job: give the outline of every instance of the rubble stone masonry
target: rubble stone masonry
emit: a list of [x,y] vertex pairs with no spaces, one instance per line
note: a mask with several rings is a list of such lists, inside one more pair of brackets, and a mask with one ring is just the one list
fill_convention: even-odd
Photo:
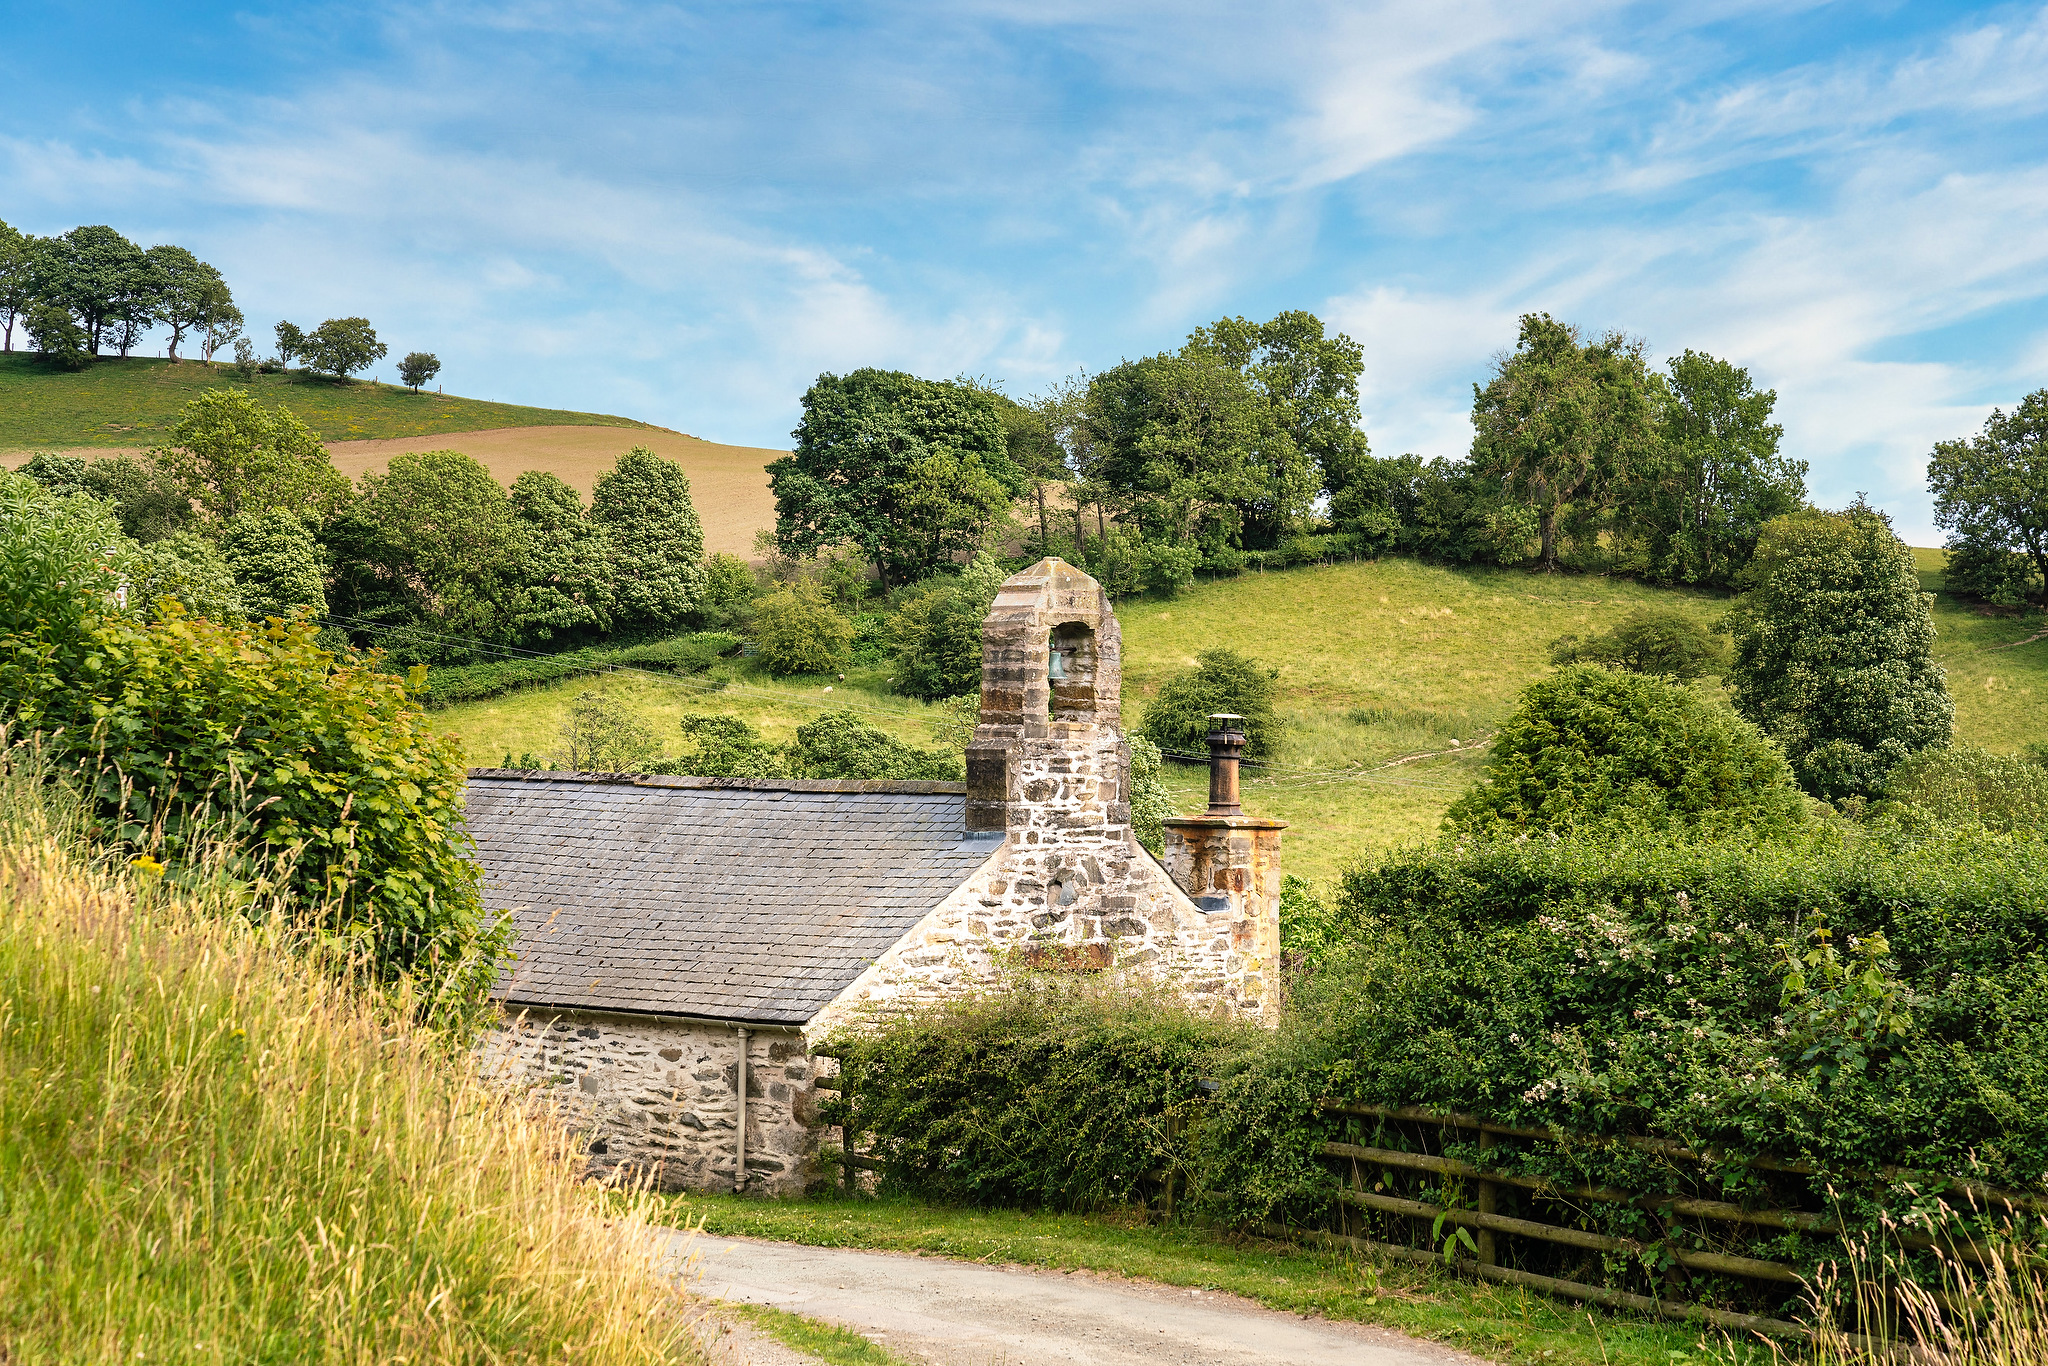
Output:
[[[588,1137],[592,1173],[648,1172],[660,1189],[732,1189],[735,1170],[736,1090],[739,1038],[732,1026],[604,1014],[522,1013],[512,1008],[478,1046],[485,1074],[510,1084],[528,1086],[559,1104],[575,1128]],[[747,1188],[776,1195],[801,1193],[813,1179],[818,1131],[813,1123],[817,1064],[795,1032],[751,1029],[747,1045]]]
[[1278,823],[1239,819],[1259,829],[1257,867],[1239,870],[1223,848],[1200,860],[1207,884],[1225,862],[1236,894],[1195,901],[1131,835],[1129,749],[1119,723],[1121,635],[1106,595],[1088,574],[1050,558],[1005,583],[984,626],[984,676],[980,722],[968,753],[968,827],[1003,837],[988,862],[817,1016],[805,1033],[812,1041],[864,1015],[942,997],[993,979],[1003,959],[1069,969],[1130,968],[1167,982],[1194,1003],[1244,1018],[1270,1019],[1274,1014],[1278,943]]

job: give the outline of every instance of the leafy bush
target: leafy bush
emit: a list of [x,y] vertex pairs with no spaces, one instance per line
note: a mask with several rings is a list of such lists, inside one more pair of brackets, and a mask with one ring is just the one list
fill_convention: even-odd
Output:
[[789,748],[787,764],[792,777],[826,779],[879,779],[957,781],[964,780],[964,760],[954,754],[913,747],[866,723],[850,710],[825,715],[798,727],[794,744]]
[[42,304],[28,310],[24,316],[24,329],[31,344],[46,363],[60,370],[77,371],[90,366],[92,358],[87,348],[87,335],[66,310],[53,304]]
[[896,657],[894,684],[897,691],[928,701],[978,690],[983,672],[981,628],[985,611],[958,582],[936,581],[923,585],[904,599],[889,624]]
[[706,559],[703,589],[699,601],[699,615],[706,624],[718,629],[742,629],[752,621],[754,601],[760,596],[759,583],[751,566],[738,556],[721,552]]
[[1159,747],[1143,735],[1131,735],[1129,739],[1131,754],[1131,786],[1130,803],[1133,834],[1144,848],[1156,855],[1163,853],[1163,821],[1175,813],[1175,807],[1162,775],[1163,758]]
[[428,705],[436,708],[500,695],[520,689],[623,666],[685,674],[703,673],[721,658],[737,654],[743,643],[736,637],[718,632],[707,632],[638,645],[611,649],[586,649],[498,660],[480,664],[431,669],[426,672],[422,696]]
[[820,1048],[841,1062],[841,1099],[821,1107],[824,1122],[843,1125],[884,1162],[884,1185],[946,1200],[1085,1208],[1126,1201],[1146,1177],[1185,1166],[1187,1148],[1180,1124],[1200,1112],[1199,1083],[1221,1052],[1248,1030],[1193,1014],[1162,989],[1113,977],[1101,982],[1047,974],[1026,976],[995,992],[928,1005],[871,1030],[843,1030]]
[[658,771],[709,777],[960,781],[964,776],[964,761],[955,754],[910,746],[861,720],[855,712],[843,711],[822,716],[798,727],[793,744],[776,747],[738,717],[689,713],[681,719],[685,750],[679,758],[661,762]]
[[1574,635],[1561,636],[1549,649],[1552,664],[1591,663],[1604,664],[1645,675],[1668,677],[1684,682],[1718,672],[1727,654],[1723,644],[1710,630],[1682,612],[1672,608],[1646,607],[1631,611],[1607,633],[1582,642]]
[[1197,666],[1171,676],[1146,708],[1139,731],[1167,754],[1205,758],[1210,715],[1232,713],[1243,716],[1249,758],[1267,758],[1276,746],[1280,727],[1274,708],[1278,669],[1266,669],[1257,661],[1224,647],[1200,652]]
[[679,758],[664,766],[670,771],[695,776],[741,778],[774,778],[787,776],[787,756],[782,748],[765,742],[743,719],[728,715],[685,713],[680,721],[685,750]]
[[1469,830],[1564,831],[1618,822],[1657,829],[1674,827],[1720,829],[1745,826],[1760,832],[1782,832],[1799,823],[1805,806],[1781,753],[1753,725],[1689,689],[1665,680],[1576,664],[1529,686],[1491,745],[1486,777],[1449,807],[1446,824]]
[[1892,768],[1918,750],[1947,745],[1952,737],[1954,709],[1942,669],[1932,658],[1931,596],[1921,591],[1912,552],[1897,539],[1883,515],[1860,503],[1840,513],[1809,510],[1776,519],[1765,528],[1753,560],[1740,580],[1748,590],[1729,617],[1737,654],[1727,676],[1739,710],[1782,746],[1803,788],[1828,799],[1876,795]]
[[800,582],[763,598],[756,604],[754,633],[764,664],[777,675],[814,674],[840,671],[848,661],[852,635],[851,623],[827,602],[822,591],[809,582]]
[[29,481],[8,474],[0,482],[0,719],[39,736],[50,759],[80,782],[101,839],[174,864],[197,842],[224,837],[237,852],[244,876],[281,878],[293,901],[328,934],[363,945],[384,977],[412,974],[427,979],[430,1000],[478,999],[493,981],[508,930],[485,925],[460,816],[466,768],[458,745],[433,733],[401,679],[358,665],[342,665],[316,644],[310,622],[258,628],[192,618],[170,602],[153,623],[118,607],[112,590],[119,570],[105,549],[121,541],[105,508],[80,498],[51,500]]
[[644,772],[660,762],[662,747],[658,736],[618,699],[593,690],[578,693],[561,728],[560,766],[571,772]]
[[[1808,1162],[1861,1191],[1881,1163],[1930,1172],[1972,1172],[2008,1188],[2038,1190],[2048,1159],[2048,858],[2040,841],[1965,831],[1919,841],[1824,831],[1776,844],[1693,844],[1660,839],[1442,842],[1350,871],[1334,900],[1338,941],[1298,990],[1290,1021],[1273,1050],[1251,1057],[1219,1094],[1206,1177],[1241,1216],[1322,1198],[1330,1181],[1313,1151],[1341,1122],[1312,1110],[1316,1095],[1472,1113],[1524,1127],[1669,1136],[1694,1149]],[[1601,1147],[1562,1154],[1554,1171],[1571,1182],[1650,1188],[1668,1178],[1644,1155]],[[1787,961],[1809,952],[1821,924],[1839,948],[1833,974]],[[1708,1172],[1736,1195],[1755,1175],[1726,1162]],[[1868,1025],[1906,1011],[1903,1035]]]
[[174,599],[185,614],[229,622],[238,621],[248,613],[247,598],[235,578],[232,567],[215,543],[192,532],[180,532],[146,545],[121,548],[112,558],[122,579],[129,604],[141,615],[155,617],[160,599]]
[[286,617],[299,610],[325,615],[324,568],[318,544],[300,519],[283,512],[247,513],[226,524],[220,543],[221,553],[233,573],[246,612],[255,618]]
[[126,455],[89,462],[84,473],[84,490],[113,509],[125,534],[145,545],[196,527],[199,522],[188,489],[178,478],[154,464],[144,464]]
[[1954,824],[1980,824],[1990,829],[2014,833],[2048,831],[2048,768],[2026,757],[1994,755],[1974,746],[1924,750],[1894,769],[1883,793],[1888,801],[1921,811],[1938,821]]

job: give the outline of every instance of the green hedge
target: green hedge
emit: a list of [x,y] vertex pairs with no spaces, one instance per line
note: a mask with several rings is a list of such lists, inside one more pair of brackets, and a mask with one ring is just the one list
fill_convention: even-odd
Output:
[[[894,1184],[953,1200],[1082,1206],[1131,1197],[1146,1174],[1176,1168],[1209,1212],[1235,1222],[1330,1220],[1338,1175],[1319,1151],[1331,1139],[1481,1160],[1471,1135],[1328,1113],[1322,1098],[1470,1113],[1555,1134],[1664,1137],[1723,1159],[1694,1165],[1613,1143],[1513,1142],[1482,1160],[1554,1182],[1839,1212],[1858,1228],[1932,1202],[1943,1183],[1875,1175],[1885,1165],[2034,1193],[2048,1191],[2048,844],[1978,829],[1914,837],[1893,826],[1835,824],[1781,843],[1685,843],[1670,838],[1444,841],[1353,870],[1323,903],[1291,884],[1282,941],[1300,962],[1279,1031],[1234,1030],[1144,995],[1119,1005],[1108,987],[1051,992],[1030,982],[973,1004],[932,1008],[837,1045],[847,1064],[847,1106]],[[1830,1237],[1731,1225],[1674,1231],[1630,1204],[1560,1205],[1503,1187],[1500,1212],[1580,1225],[1655,1245],[1680,1235],[1714,1248],[1811,1266],[1841,1250]],[[1519,1240],[1517,1266],[1666,1294],[1653,1269]],[[1790,1313],[1797,1292],[1732,1282],[1690,1285],[1692,1297]],[[1398,1193],[1434,1202],[1470,1202],[1454,1180],[1368,1171]],[[1740,1160],[1758,1155],[1813,1166],[1818,1176],[1762,1171]],[[1394,1216],[1368,1235],[1405,1240],[1416,1230]]]
[[1087,1209],[1128,1200],[1146,1178],[1187,1165],[1185,1120],[1201,1110],[1199,1081],[1230,1049],[1244,1047],[1249,1029],[1193,1015],[1156,989],[1069,976],[1025,973],[1004,991],[926,1006],[875,1030],[843,1030],[820,1049],[841,1062],[841,1098],[823,1107],[823,1120],[855,1131],[857,1148],[883,1159],[885,1184],[943,1200]]
[[[1480,1113],[1506,1123],[1579,1132],[1671,1136],[1690,1146],[1811,1163],[1850,1185],[1883,1163],[2040,1192],[2048,1175],[2048,847],[2033,839],[1957,831],[1915,840],[1881,829],[1766,845],[1532,840],[1430,845],[1347,875],[1283,1041],[1247,1063],[1218,1099],[1210,1175],[1243,1215],[1263,1214],[1328,1187],[1311,1149],[1340,1125],[1300,1110],[1304,1094]],[[1867,993],[1806,968],[1804,988],[1788,991],[1786,952],[1810,953],[1824,924],[1845,967],[1873,969]],[[1610,1151],[1575,1157],[1577,1176],[1623,1186],[1642,1181],[1637,1159]],[[1898,1038],[1857,1021],[1861,1006],[1911,1021]],[[1730,1170],[1731,1192],[1752,1175]]]
[[737,654],[743,643],[738,637],[719,632],[706,632],[643,644],[609,649],[584,649],[428,670],[422,697],[427,706],[435,708],[493,697],[524,688],[621,667],[676,673],[702,673],[719,659]]

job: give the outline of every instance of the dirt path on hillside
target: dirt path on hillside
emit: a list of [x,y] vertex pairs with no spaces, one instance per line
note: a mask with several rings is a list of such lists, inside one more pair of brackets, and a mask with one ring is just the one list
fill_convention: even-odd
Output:
[[1235,1296],[1097,1276],[867,1250],[839,1249],[697,1235],[690,1242],[696,1291],[712,1298],[773,1306],[845,1326],[903,1356],[941,1366],[1134,1366],[1170,1362],[1180,1366],[1478,1366],[1476,1357],[1367,1326],[1336,1323],[1274,1311]]

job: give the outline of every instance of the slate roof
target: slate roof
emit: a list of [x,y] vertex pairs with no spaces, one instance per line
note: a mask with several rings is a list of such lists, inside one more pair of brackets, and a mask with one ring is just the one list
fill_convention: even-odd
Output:
[[800,1025],[811,1018],[995,852],[999,838],[964,831],[964,785],[938,782],[776,781],[543,773],[483,769],[470,771],[467,817],[484,867],[484,905],[515,918],[517,959],[498,990],[508,1004]]

